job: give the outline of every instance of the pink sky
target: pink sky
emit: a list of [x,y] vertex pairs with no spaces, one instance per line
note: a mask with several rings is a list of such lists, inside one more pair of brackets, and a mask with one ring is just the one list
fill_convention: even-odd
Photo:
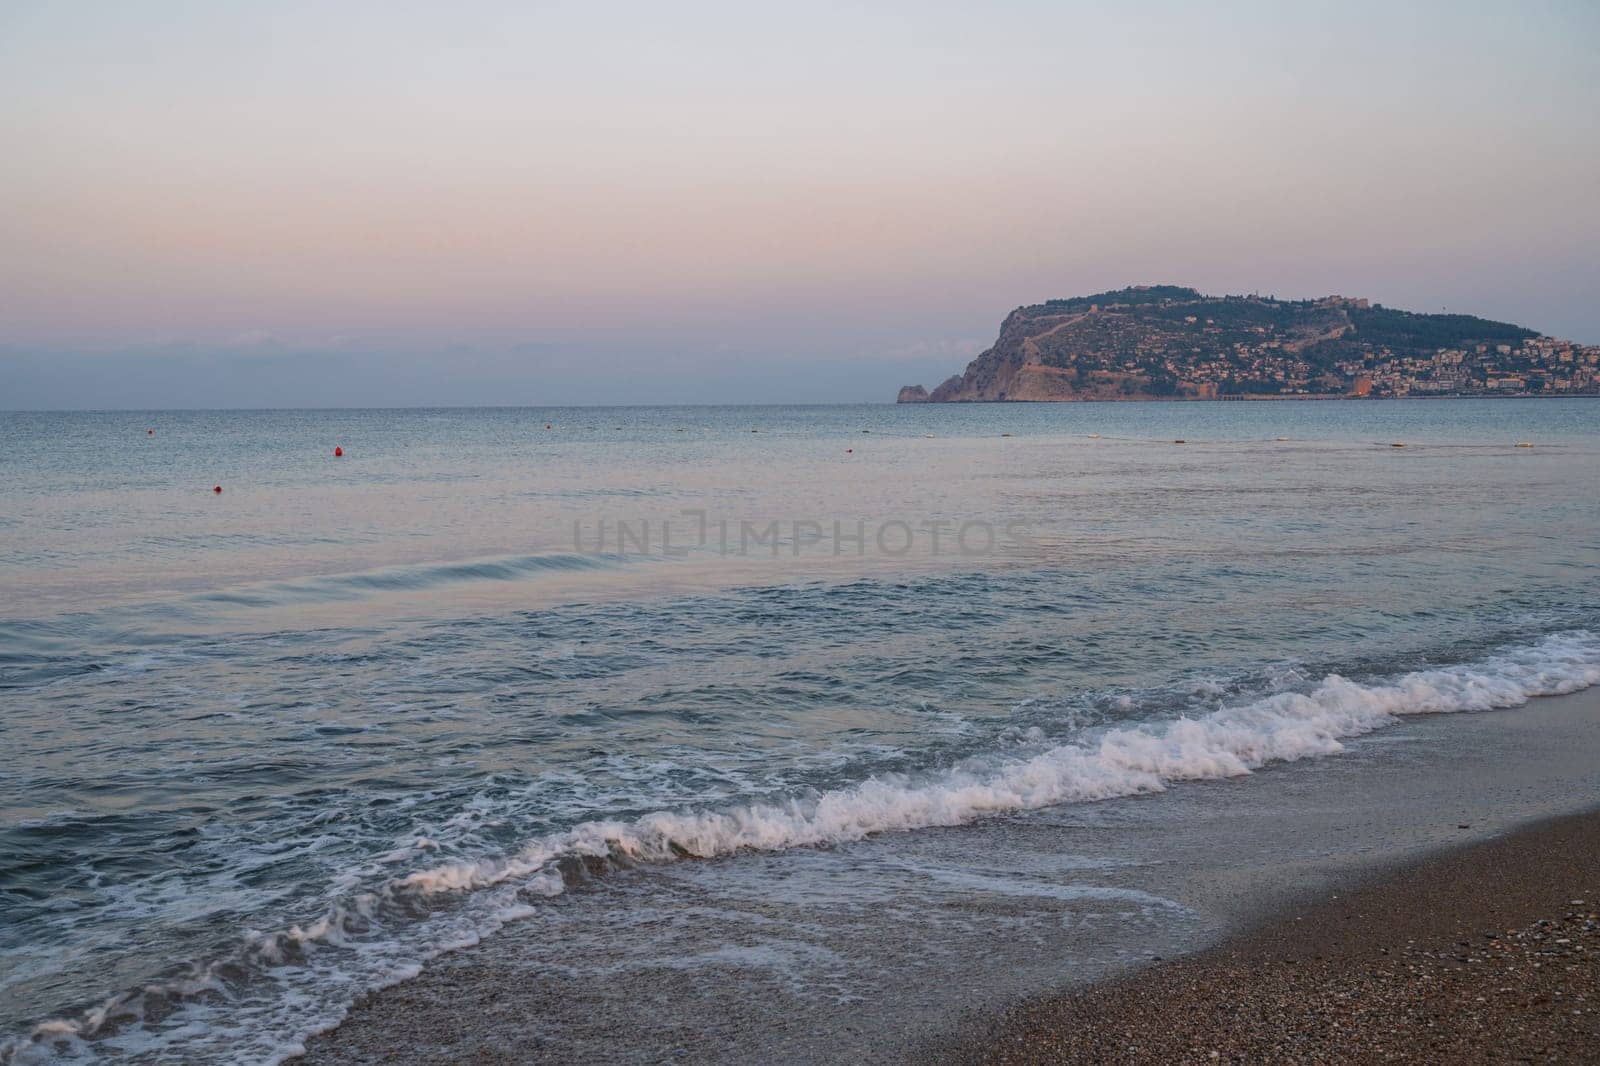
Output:
[[[988,341],[1004,312],[1017,304],[1147,281],[1284,295],[1363,294],[1396,306],[1483,314],[1600,342],[1600,10],[1589,4],[1274,7],[1248,4],[1205,14],[1177,6],[1135,17],[1055,4],[752,8],[738,4],[673,7],[133,3],[94,6],[12,3],[0,12],[0,376],[10,359],[155,358],[164,350],[226,362],[243,352],[383,355],[403,360],[569,374],[570,399],[617,400],[616,367],[738,378],[738,400],[781,399],[795,359],[819,367],[816,399],[869,399],[884,381],[943,377]],[[601,351],[612,369],[585,382],[581,353]],[[46,389],[32,372],[13,385]]]

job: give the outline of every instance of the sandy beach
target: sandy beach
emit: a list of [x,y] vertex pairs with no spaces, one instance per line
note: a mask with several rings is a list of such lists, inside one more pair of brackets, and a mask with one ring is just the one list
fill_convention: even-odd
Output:
[[1490,842],[1454,850],[1283,915],[1260,929],[1192,958],[1160,963],[1127,979],[1031,1003],[1004,1015],[992,1032],[947,1056],[951,1062],[995,1064],[1215,1061],[1238,1062],[1573,1062],[1600,1061],[1600,813],[1591,813],[1549,821]]

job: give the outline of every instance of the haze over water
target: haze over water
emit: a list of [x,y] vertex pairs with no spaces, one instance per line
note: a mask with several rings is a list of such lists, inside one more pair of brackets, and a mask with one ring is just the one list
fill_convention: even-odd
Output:
[[[653,872],[708,860],[736,883],[754,851],[782,861],[879,832],[891,852],[938,827],[1173,787],[1278,762],[1338,755],[1340,738],[1388,728],[1406,713],[1490,710],[1600,682],[1600,501],[1593,486],[1600,436],[1589,401],[1498,401],[14,414],[0,416],[1,739],[9,757],[0,784],[0,1011],[13,1059],[100,1057],[273,1060],[339,1017],[353,998],[512,921],[579,920],[587,907],[662,908],[673,890]],[[1104,934],[1129,949],[1149,942],[1168,913],[1158,908]]]

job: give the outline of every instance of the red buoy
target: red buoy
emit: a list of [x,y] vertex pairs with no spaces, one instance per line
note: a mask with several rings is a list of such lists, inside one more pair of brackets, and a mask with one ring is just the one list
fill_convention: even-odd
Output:
[[552,424],[547,423],[545,427],[548,430],[553,429]]
[[846,450],[846,454],[853,454],[853,449],[851,448],[847,448]]
[[153,436],[153,429],[147,429],[147,435],[152,436]]
[[334,455],[337,457],[342,457],[343,453],[341,446],[336,446],[334,450]]
[[222,493],[222,488],[220,484],[214,486],[213,491],[216,495]]

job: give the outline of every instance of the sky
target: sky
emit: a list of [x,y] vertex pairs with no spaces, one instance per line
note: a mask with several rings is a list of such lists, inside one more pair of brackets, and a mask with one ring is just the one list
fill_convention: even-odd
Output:
[[989,344],[1012,307],[1147,282],[1302,298],[1340,292],[1414,310],[1474,313],[1600,344],[1600,3],[1577,2],[1320,4],[802,3],[275,2],[0,0],[0,409],[41,408],[889,401],[902,383],[937,384]]

